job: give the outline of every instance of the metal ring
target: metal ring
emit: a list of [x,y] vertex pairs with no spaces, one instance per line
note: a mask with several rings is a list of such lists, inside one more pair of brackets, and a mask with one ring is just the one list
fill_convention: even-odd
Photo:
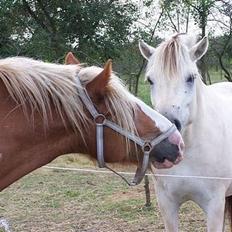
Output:
[[95,116],[94,120],[95,124],[102,125],[106,124],[105,123],[106,118],[103,114],[99,114]]
[[142,147],[142,151],[145,152],[150,152],[152,150],[152,146],[150,142],[145,142],[143,146]]

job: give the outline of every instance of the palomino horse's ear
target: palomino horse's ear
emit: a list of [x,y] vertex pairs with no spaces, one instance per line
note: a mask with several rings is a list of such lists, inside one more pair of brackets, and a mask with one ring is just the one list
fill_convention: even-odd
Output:
[[200,59],[206,52],[208,48],[208,37],[206,36],[202,39],[190,49],[190,56],[193,61],[196,61]]
[[154,47],[150,46],[146,43],[143,41],[139,41],[139,47],[140,51],[144,58],[148,60],[153,53],[154,53],[155,49]]
[[104,66],[104,68],[91,82],[86,85],[87,90],[92,93],[94,94],[103,95],[105,94],[106,87],[110,79],[110,77],[112,73],[112,61],[113,60],[109,59]]
[[68,53],[65,58],[65,64],[80,64],[80,61],[74,56],[72,52],[68,52]]

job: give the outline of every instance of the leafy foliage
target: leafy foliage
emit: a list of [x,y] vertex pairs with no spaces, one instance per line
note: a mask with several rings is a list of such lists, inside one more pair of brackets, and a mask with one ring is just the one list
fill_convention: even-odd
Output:
[[[65,1],[57,0],[18,0],[18,1],[4,0],[0,1],[0,29],[3,33],[0,40],[0,51],[2,56],[17,55],[27,55],[49,60],[63,60],[63,55],[69,50],[73,50],[77,52],[81,60],[92,62],[92,60],[104,60],[110,57],[117,57],[123,45],[128,43],[133,35],[131,28],[133,22],[136,18],[136,5],[130,1],[123,3],[118,0],[69,0]],[[91,57],[90,61],[87,57]]]

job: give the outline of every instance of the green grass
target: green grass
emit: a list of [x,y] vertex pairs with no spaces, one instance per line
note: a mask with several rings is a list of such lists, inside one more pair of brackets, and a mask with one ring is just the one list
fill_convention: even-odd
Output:
[[[70,171],[50,170],[41,168],[18,181],[4,191],[0,193],[0,216],[4,217],[10,223],[13,232],[93,232],[97,231],[104,232],[135,232],[139,231],[148,232],[159,232],[164,231],[164,225],[158,207],[151,179],[150,180],[150,185],[152,205],[149,209],[145,207],[145,197],[143,183],[135,187],[129,187],[119,178],[112,174],[85,173]],[[201,209],[192,202],[187,202],[181,207],[180,214],[180,231],[187,232],[201,232],[206,231],[206,224],[205,217]],[[54,161],[53,166],[80,167],[85,163],[85,167],[91,168],[95,167],[91,161],[82,156],[72,155],[72,157],[60,158]],[[132,171],[132,167],[115,166],[116,170]],[[70,163],[70,158],[79,161]]]
[[223,81],[228,81],[224,78],[223,78],[222,74],[218,71],[214,69],[210,69],[209,72],[212,84],[213,83],[215,83]]
[[151,106],[150,93],[150,88],[149,83],[145,82],[144,79],[145,78],[140,78],[138,93],[138,97],[141,99],[147,104]]
[[[48,232],[84,232],[86,231],[117,232],[121,231],[126,232],[132,231],[160,232],[164,230],[163,223],[158,208],[153,188],[151,183],[152,199],[152,207],[148,208],[144,207],[145,201],[145,196],[142,184],[136,187],[131,188],[127,187],[121,179],[113,175],[83,173],[67,171],[54,171],[45,169],[41,169],[25,177],[20,180],[7,189],[0,193],[0,215],[9,221],[12,227],[12,232]],[[204,216],[201,210],[193,204],[186,204],[181,210],[181,231],[205,231],[205,225]]]

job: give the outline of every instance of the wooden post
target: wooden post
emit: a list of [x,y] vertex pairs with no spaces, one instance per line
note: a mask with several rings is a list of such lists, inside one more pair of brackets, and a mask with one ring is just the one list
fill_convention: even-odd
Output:
[[150,190],[149,185],[149,177],[146,175],[145,174],[144,180],[145,184],[144,185],[145,190],[146,202],[145,207],[150,208],[151,206]]

